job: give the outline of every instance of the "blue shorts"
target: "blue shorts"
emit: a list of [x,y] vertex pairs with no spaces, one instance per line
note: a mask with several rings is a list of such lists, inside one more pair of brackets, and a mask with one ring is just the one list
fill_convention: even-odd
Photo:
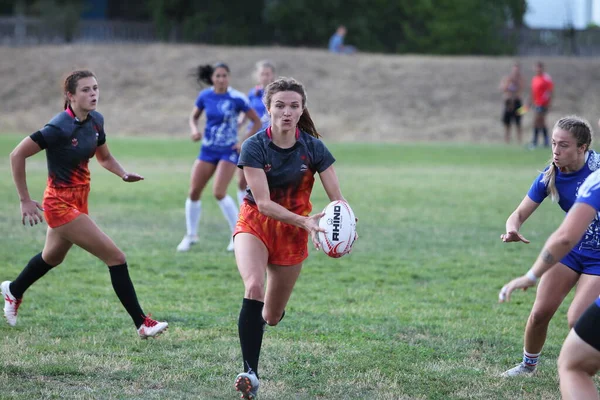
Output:
[[199,160],[210,163],[216,165],[221,161],[229,162],[237,165],[239,157],[238,151],[233,149],[217,150],[209,148],[202,146],[198,158]]
[[561,263],[578,273],[583,274],[600,276],[600,253],[596,257],[588,255],[583,254],[575,250],[571,250],[561,261]]
[[541,106],[535,105],[534,107],[534,111],[537,113],[544,114],[548,112],[548,107],[546,106]]

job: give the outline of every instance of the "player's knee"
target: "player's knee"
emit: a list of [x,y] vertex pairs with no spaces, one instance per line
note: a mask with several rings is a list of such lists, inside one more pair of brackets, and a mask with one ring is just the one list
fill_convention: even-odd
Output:
[[261,281],[253,280],[245,283],[245,298],[257,300],[263,301],[264,297],[264,283]]
[[53,267],[55,267],[61,264],[64,260],[66,256],[66,254],[61,254],[43,253],[42,256],[42,260],[47,264]]
[[531,323],[532,324],[536,326],[545,325],[549,324],[550,321],[554,313],[547,310],[541,309],[534,309],[531,313],[529,318]]
[[191,188],[188,195],[190,199],[190,200],[195,201],[199,200],[201,195],[201,190],[197,188]]
[[213,194],[217,201],[219,201],[226,197],[226,193],[227,195],[226,191],[215,190],[214,192],[213,190]]
[[126,255],[120,250],[116,250],[113,254],[109,255],[105,261],[108,266],[112,266],[125,264],[126,262]]
[[282,315],[279,313],[280,314],[270,313],[266,313],[268,314],[263,314],[263,318],[269,326],[276,326],[281,320]]

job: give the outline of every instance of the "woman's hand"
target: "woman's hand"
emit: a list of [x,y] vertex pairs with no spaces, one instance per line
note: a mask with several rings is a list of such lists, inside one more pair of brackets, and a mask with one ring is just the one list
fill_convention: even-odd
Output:
[[200,141],[202,138],[202,134],[199,132],[192,132],[190,136],[192,141],[195,142]]
[[531,242],[525,238],[517,231],[510,231],[500,236],[503,242],[519,242],[519,241],[523,242],[527,244]]
[[31,200],[25,200],[21,202],[21,208],[22,222],[24,226],[27,220],[32,227],[35,224],[42,223],[43,219],[38,210],[43,211],[42,207],[37,201]]
[[241,151],[241,144],[242,143],[238,142],[232,146],[232,149],[238,152],[239,154]]
[[521,277],[514,279],[507,284],[503,286],[499,294],[499,302],[507,302],[510,300],[510,296],[513,291],[517,289],[523,289],[524,291],[528,288],[533,286],[537,283],[526,276],[521,276]]
[[123,181],[128,182],[136,182],[142,180],[144,180],[144,177],[139,175],[135,173],[125,173],[122,177]]
[[320,243],[318,235],[319,232],[326,232],[326,230],[318,225],[320,220],[325,214],[323,213],[319,213],[314,215],[305,217],[304,225],[303,228],[309,232],[315,249],[320,250]]

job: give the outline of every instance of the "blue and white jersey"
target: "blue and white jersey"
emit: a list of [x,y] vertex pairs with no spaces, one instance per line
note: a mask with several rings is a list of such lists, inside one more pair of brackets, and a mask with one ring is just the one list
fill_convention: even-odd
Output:
[[[568,212],[578,198],[578,195],[586,179],[595,171],[600,170],[600,155],[591,150],[586,155],[586,162],[580,170],[572,173],[561,173],[557,167],[555,183],[560,197],[558,204],[564,212]],[[577,250],[591,250],[596,251],[600,250],[600,225],[597,217],[590,225],[586,234],[574,249]],[[541,203],[548,195],[546,186],[543,182],[543,173],[541,173],[534,181],[527,195],[536,203]]]
[[248,98],[242,93],[232,88],[228,88],[227,93],[215,93],[213,86],[200,92],[195,102],[197,108],[204,111],[206,115],[206,124],[202,141],[202,146],[210,148],[214,150],[229,150],[237,141],[237,122],[240,112],[246,112],[250,107]]
[[580,188],[576,201],[576,203],[584,203],[589,205],[597,211],[596,219],[590,224],[580,243],[580,248],[586,248],[595,245],[594,249],[599,248],[600,236],[600,170],[597,170],[588,177]]
[[[263,102],[264,89],[257,86],[249,91],[248,96],[251,108],[256,112],[261,121],[261,128],[258,130],[263,130],[267,128],[270,124],[270,117],[268,113],[265,105]],[[251,125],[248,127],[248,131],[251,129]]]

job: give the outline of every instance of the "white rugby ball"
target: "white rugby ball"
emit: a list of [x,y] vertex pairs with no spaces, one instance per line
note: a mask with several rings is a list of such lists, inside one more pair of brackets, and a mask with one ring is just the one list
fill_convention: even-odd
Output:
[[325,232],[319,232],[319,240],[321,248],[329,257],[338,258],[349,253],[356,238],[356,221],[354,213],[348,203],[342,200],[334,201],[327,205],[323,211],[325,215],[319,220],[319,226],[327,231]]

